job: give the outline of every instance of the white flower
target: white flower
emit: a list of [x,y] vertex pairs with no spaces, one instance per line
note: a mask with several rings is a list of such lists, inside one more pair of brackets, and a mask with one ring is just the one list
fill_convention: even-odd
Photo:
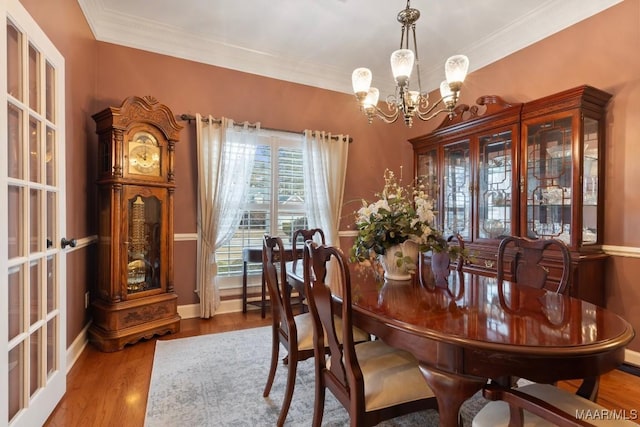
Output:
[[426,191],[424,185],[417,188],[401,186],[391,171],[387,170],[384,175],[385,185],[383,191],[377,194],[379,199],[369,204],[363,200],[363,205],[355,214],[356,224],[359,232],[351,252],[351,259],[362,261],[376,254],[383,254],[390,247],[408,240],[414,241],[420,245],[421,250],[428,250],[432,242],[432,237],[438,233],[432,228],[435,221],[434,202]]
[[384,209],[385,210],[390,211],[389,203],[387,199],[380,199],[373,204],[373,209],[372,209],[375,214],[378,214],[380,209]]

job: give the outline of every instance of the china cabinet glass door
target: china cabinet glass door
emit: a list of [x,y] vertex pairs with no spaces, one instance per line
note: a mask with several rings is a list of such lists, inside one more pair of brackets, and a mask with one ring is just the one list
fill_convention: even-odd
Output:
[[493,239],[503,235],[512,235],[512,212],[513,176],[512,130],[510,130],[479,137],[478,186],[478,238]]
[[573,165],[572,144],[572,116],[567,116],[562,118],[526,125],[527,138],[526,143],[526,178],[527,182],[526,195],[526,216],[527,237],[544,239],[557,238],[569,244],[571,239],[572,199],[572,169]]
[[471,240],[471,222],[472,192],[470,149],[470,142],[466,140],[444,146],[443,177],[443,203],[442,214],[444,235],[460,234],[466,242]]
[[418,185],[423,185],[424,189],[428,196],[434,200],[438,200],[438,190],[437,179],[438,175],[437,170],[437,149],[434,148],[418,155],[417,157],[416,174],[416,180]]
[[598,240],[598,216],[599,184],[599,150],[600,144],[599,125],[599,121],[585,116],[584,121],[584,132],[582,144],[583,162],[583,176],[582,203],[583,207],[582,220],[582,244],[595,244]]

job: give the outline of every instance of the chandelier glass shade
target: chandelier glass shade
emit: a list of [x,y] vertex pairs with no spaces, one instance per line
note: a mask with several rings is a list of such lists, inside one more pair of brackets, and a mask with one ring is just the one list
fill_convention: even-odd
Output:
[[[446,79],[440,85],[440,92],[441,98],[429,107],[428,93],[423,92],[421,87],[419,63],[415,30],[415,23],[420,16],[420,12],[410,7],[410,0],[407,0],[407,7],[398,13],[397,19],[402,25],[400,48],[392,53],[390,59],[392,71],[396,84],[395,94],[389,95],[386,101],[386,111],[378,107],[379,95],[379,89],[371,87],[372,79],[372,72],[367,68],[356,68],[352,74],[352,86],[361,109],[371,124],[375,116],[387,123],[392,123],[402,116],[406,125],[412,127],[414,116],[424,121],[428,120],[445,111],[452,118],[461,88],[468,71],[469,61],[465,55],[455,55],[448,58],[445,64],[445,73]],[[410,80],[414,67],[416,68],[417,82],[417,90],[410,90]]]

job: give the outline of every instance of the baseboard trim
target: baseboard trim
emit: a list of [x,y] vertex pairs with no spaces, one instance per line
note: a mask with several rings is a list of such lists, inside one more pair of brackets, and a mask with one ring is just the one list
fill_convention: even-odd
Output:
[[92,322],[89,322],[82,330],[67,349],[66,356],[66,369],[67,375],[87,345],[88,343],[88,336],[87,332]]
[[[216,311],[216,314],[222,314],[240,312],[242,311],[242,301],[239,299],[233,299],[229,300],[223,300],[220,305]],[[200,317],[200,304],[192,304],[186,305],[178,306],[178,313],[180,317],[184,319],[195,318]]]
[[631,365],[635,367],[640,368],[640,352],[633,351],[627,349],[625,352],[625,363]]

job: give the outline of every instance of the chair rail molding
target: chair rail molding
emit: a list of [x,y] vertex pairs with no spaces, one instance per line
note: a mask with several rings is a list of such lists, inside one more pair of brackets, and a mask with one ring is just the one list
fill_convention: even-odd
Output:
[[605,253],[612,256],[618,256],[636,258],[640,258],[640,248],[636,247],[621,246],[609,245],[603,245],[602,248]]

